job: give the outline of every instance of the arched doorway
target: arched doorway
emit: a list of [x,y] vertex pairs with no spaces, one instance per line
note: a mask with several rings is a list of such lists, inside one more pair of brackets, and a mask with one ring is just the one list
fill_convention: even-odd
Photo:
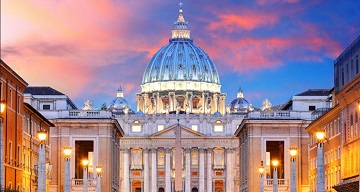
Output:
[[198,192],[198,188],[194,187],[194,189],[193,187],[191,192]]
[[160,187],[162,188],[159,188],[158,192],[165,192],[164,188]]
[[141,181],[139,180],[134,180],[132,183],[132,192],[141,192],[142,190],[141,185],[142,187]]

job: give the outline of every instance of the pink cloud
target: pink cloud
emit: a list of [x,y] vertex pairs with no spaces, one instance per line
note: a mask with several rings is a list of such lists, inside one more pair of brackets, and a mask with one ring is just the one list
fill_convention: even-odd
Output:
[[303,23],[300,25],[304,33],[293,37],[256,37],[247,37],[235,39],[229,34],[225,36],[221,35],[212,34],[213,41],[200,40],[200,44],[210,44],[206,50],[209,54],[211,58],[217,61],[222,61],[221,65],[224,65],[238,72],[249,72],[252,70],[268,68],[268,69],[272,69],[282,65],[288,62],[302,61],[315,62],[320,62],[325,57],[335,57],[340,54],[342,49],[340,44],[326,33],[319,30],[315,25]]
[[240,29],[248,30],[252,30],[258,28],[258,27],[269,26],[273,25],[277,22],[278,22],[279,17],[273,14],[256,12],[246,11],[241,11],[239,14],[231,13],[220,14],[218,17],[220,21],[211,22],[208,27],[208,30],[217,30],[225,28],[227,32],[229,32],[230,33]]
[[283,3],[290,3],[288,4],[296,3],[302,0],[259,0],[257,1],[259,5],[266,5],[270,4]]
[[[157,35],[161,40],[156,44],[146,41],[147,36],[134,33],[132,22],[144,18],[132,12],[135,6],[139,12],[150,8],[139,2],[122,3],[110,1],[61,1],[50,0],[46,1],[20,1],[14,0],[2,2],[1,33],[1,57],[6,62],[32,85],[39,85],[48,84],[65,92],[74,98],[87,89],[93,82],[97,81],[98,69],[116,63],[122,65],[132,58],[145,53],[148,59],[159,49],[168,39],[161,34]],[[130,83],[126,85],[130,90],[135,87]],[[29,68],[37,70],[36,74]],[[133,66],[140,65],[136,62]],[[153,39],[158,38],[153,35]]]

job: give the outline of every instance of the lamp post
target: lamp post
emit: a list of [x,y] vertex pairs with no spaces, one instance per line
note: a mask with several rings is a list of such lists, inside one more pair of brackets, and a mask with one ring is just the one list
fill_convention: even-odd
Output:
[[4,158],[4,149],[3,142],[4,144],[3,135],[3,119],[2,114],[4,113],[6,106],[5,102],[4,101],[0,101],[0,191],[3,188],[5,188],[5,175]]
[[263,178],[264,174],[263,176],[264,170],[263,161],[261,161],[261,166],[259,167],[260,179],[260,192],[264,192],[264,176]]
[[97,180],[96,192],[101,192],[101,177],[102,167],[100,166],[96,166]]
[[88,161],[89,160],[86,159],[82,160],[83,168],[84,166],[83,173],[83,192],[88,192],[87,187],[88,187],[87,183],[88,175],[87,171]]
[[297,188],[296,171],[296,162],[297,148],[290,148],[291,164],[291,181],[290,192],[297,192]]
[[325,187],[324,168],[324,146],[325,132],[321,130],[321,131],[316,132],[317,144],[317,174],[316,191],[319,192],[323,192],[325,191]]
[[40,142],[39,147],[39,151],[38,170],[38,192],[45,192],[46,190],[46,160],[45,149],[46,147],[45,142],[47,138],[47,132],[42,130],[41,130],[36,134],[38,134],[38,138]]
[[273,192],[278,192],[278,182],[277,173],[277,169],[279,162],[278,160],[273,160],[272,163],[274,169],[273,172]]
[[71,191],[70,182],[70,158],[71,154],[72,150],[71,152],[71,147],[66,147],[64,148],[65,162],[65,170],[64,187],[64,192],[69,192]]

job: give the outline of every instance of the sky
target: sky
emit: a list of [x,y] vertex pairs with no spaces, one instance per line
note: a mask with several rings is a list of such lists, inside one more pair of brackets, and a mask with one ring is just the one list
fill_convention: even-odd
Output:
[[[168,43],[173,25],[178,15],[179,1],[171,0],[60,0],[1,0],[1,59],[20,75],[31,86],[49,86],[69,96],[78,108],[82,108],[86,99],[90,99],[96,108],[100,108],[103,103],[109,105],[116,96],[117,89],[122,86],[126,98],[134,110],[136,110],[135,94],[141,92],[141,81],[146,66],[151,58],[160,48]],[[189,28],[195,44],[207,52],[216,65],[222,86],[221,91],[227,94],[227,105],[236,97],[237,90],[241,87],[247,100],[255,107],[261,107],[262,101],[268,99],[273,105],[284,104],[294,95],[310,89],[331,89],[333,85],[333,62],[360,34],[360,0],[339,1],[335,0],[226,0],[219,1],[207,0],[183,0],[183,12],[185,20],[189,23]]]

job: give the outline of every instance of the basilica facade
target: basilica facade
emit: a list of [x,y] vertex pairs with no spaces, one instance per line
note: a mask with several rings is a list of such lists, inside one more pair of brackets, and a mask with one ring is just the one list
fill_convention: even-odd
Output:
[[[220,78],[214,63],[206,52],[194,43],[180,4],[178,17],[174,24],[169,42],[156,53],[145,67],[141,85],[141,92],[136,95],[136,109],[132,109],[125,98],[123,88],[119,88],[114,99],[109,106],[95,109],[89,100],[85,102],[85,106],[80,109],[64,94],[49,87],[26,87],[23,100],[37,110],[55,125],[50,129],[49,140],[50,150],[48,163],[52,165],[49,182],[48,191],[63,191],[65,175],[65,156],[62,152],[65,147],[72,147],[72,152],[68,158],[70,166],[71,191],[82,191],[84,177],[88,178],[88,190],[93,191],[99,185],[103,191],[140,192],[173,192],[180,187],[183,192],[245,192],[260,191],[260,181],[258,168],[263,161],[266,175],[264,186],[265,191],[271,191],[273,186],[271,160],[275,159],[279,160],[279,191],[289,191],[290,184],[290,159],[288,151],[290,147],[296,147],[299,151],[296,180],[298,191],[309,191],[308,164],[307,160],[309,136],[304,129],[315,119],[318,110],[331,107],[331,99],[329,90],[309,90],[294,96],[284,105],[274,106],[266,99],[261,108],[254,108],[245,98],[241,88],[227,106],[226,94],[221,92]],[[94,168],[99,165],[103,167],[101,184],[97,182],[97,176]],[[83,174],[84,167],[80,162],[86,158],[89,162],[87,175]]]
[[[169,43],[160,49],[151,59],[145,69],[141,86],[141,93],[136,94],[137,104],[137,112],[132,114],[128,111],[129,107],[123,98],[122,89],[118,91],[117,98],[109,108],[114,113],[125,134],[120,142],[121,150],[121,191],[175,191],[175,166],[181,166],[182,191],[235,191],[238,175],[239,158],[236,154],[238,150],[238,139],[233,135],[244,116],[244,111],[248,110],[249,104],[245,102],[245,108],[242,104],[234,103],[238,115],[231,115],[228,107],[229,114],[227,116],[225,103],[226,95],[220,91],[221,86],[219,76],[215,65],[206,52],[194,44],[188,25],[184,18],[181,6],[178,17],[174,24]],[[181,165],[176,165],[175,157],[176,129],[181,129],[181,157]]]

